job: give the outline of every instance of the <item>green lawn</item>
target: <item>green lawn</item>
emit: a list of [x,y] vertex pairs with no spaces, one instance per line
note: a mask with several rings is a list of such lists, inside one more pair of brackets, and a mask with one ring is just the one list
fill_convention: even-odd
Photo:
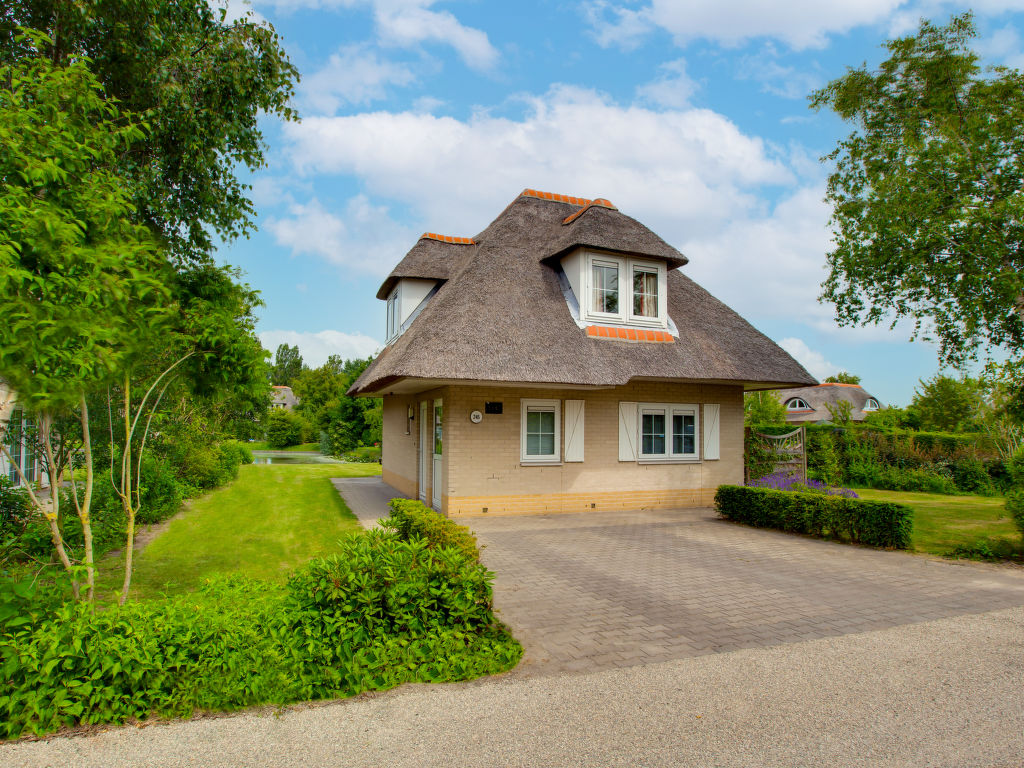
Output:
[[913,546],[916,551],[945,555],[960,547],[970,548],[985,540],[989,542],[1005,541],[1012,545],[1020,546],[1021,535],[1013,521],[1003,509],[1003,497],[959,496],[856,488],[856,493],[863,499],[895,502],[907,505],[914,510]]
[[289,452],[320,452],[320,447],[319,443],[308,443],[287,447],[283,449],[271,449],[265,441],[259,442],[246,443],[246,446],[253,451],[278,450]]
[[[379,464],[298,464],[294,465],[248,465],[240,468],[239,479],[190,503],[188,509],[136,557],[130,596],[136,600],[196,589],[205,577],[218,573],[238,573],[257,578],[281,581],[290,569],[314,557],[329,553],[343,535],[361,528],[330,482],[330,478],[374,475],[380,472]],[[120,588],[124,558],[108,559],[101,564],[100,592],[108,596]]]

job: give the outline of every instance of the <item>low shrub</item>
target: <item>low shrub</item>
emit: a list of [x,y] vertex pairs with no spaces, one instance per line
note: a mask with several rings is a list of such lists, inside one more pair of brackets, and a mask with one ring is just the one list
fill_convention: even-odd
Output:
[[345,453],[342,456],[345,461],[353,463],[380,463],[381,459],[381,448],[378,446],[362,446]]
[[440,516],[437,512],[417,500],[395,498],[390,501],[390,517],[380,521],[380,525],[395,531],[401,539],[407,541],[417,538],[426,540],[431,548],[454,548],[478,562],[479,553],[476,539],[469,529]]
[[303,418],[297,414],[284,409],[276,409],[268,415],[266,427],[266,440],[270,449],[279,450],[295,445],[301,444],[308,426]]
[[305,699],[347,696],[409,682],[458,681],[507,670],[518,662],[523,649],[492,616],[491,574],[478,561],[477,554],[414,535],[406,540],[395,531],[380,530],[345,538],[337,555],[312,561],[293,572],[285,587],[238,577],[215,580],[196,593],[93,612],[90,606],[64,603],[45,617],[9,626],[0,636],[0,736],[10,738],[82,724],[117,723],[156,716],[184,716],[200,710],[231,710],[259,704],[283,704]]
[[825,536],[878,547],[909,548],[912,527],[913,513],[909,507],[892,503],[876,502],[810,493],[796,493],[747,487],[723,485],[716,491],[715,502],[717,511],[725,518],[746,524],[821,537]]
[[831,486],[820,480],[812,478],[801,480],[798,475],[783,471],[779,471],[747,483],[747,487],[793,492],[815,493],[829,495],[841,496],[847,498],[860,498],[852,489]]

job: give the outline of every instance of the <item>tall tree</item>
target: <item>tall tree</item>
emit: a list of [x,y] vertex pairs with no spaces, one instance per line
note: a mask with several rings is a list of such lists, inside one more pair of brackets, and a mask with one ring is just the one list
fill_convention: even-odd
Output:
[[[118,100],[124,110],[145,115],[150,129],[144,141],[136,142],[118,158],[120,169],[129,186],[139,219],[155,231],[176,264],[193,264],[210,258],[216,236],[226,241],[254,230],[253,211],[246,186],[235,172],[240,165],[254,170],[264,164],[264,140],[257,121],[262,113],[292,120],[297,116],[288,104],[297,77],[272,26],[251,16],[228,22],[224,11],[205,0],[6,0],[0,13],[0,62],[9,63],[41,55],[58,65],[87,56],[107,96]],[[19,25],[48,33],[48,43],[41,47],[18,38]]]
[[986,409],[985,391],[982,383],[975,379],[964,377],[959,379],[937,374],[929,380],[919,380],[919,385],[915,390],[909,410],[918,417],[920,428],[925,430],[953,432],[979,429],[981,419]]
[[284,344],[280,344],[275,353],[274,361],[271,371],[272,384],[279,386],[292,386],[304,370],[304,365],[298,345],[291,346]]
[[810,95],[813,109],[830,108],[857,128],[824,159],[836,162],[825,197],[833,206],[834,249],[827,257],[830,272],[823,286],[822,298],[835,304],[840,325],[871,324],[909,318],[915,322],[915,333],[938,340],[940,361],[958,366],[976,356],[981,346],[1003,346],[1016,356],[1024,349],[1024,148],[1024,76],[1015,70],[995,66],[984,72],[969,45],[977,33],[970,13],[954,17],[946,27],[923,21],[917,34],[885,43],[890,56],[874,71],[862,65]]
[[[93,571],[89,510],[94,478],[86,397],[92,389],[115,377],[160,329],[167,316],[167,262],[147,227],[134,223],[128,183],[117,169],[120,156],[145,134],[142,125],[129,113],[123,113],[105,97],[85,58],[60,67],[46,58],[37,56],[0,66],[0,317],[0,371],[20,403],[34,413],[46,466],[58,475],[61,450],[54,447],[71,436],[54,432],[60,416],[78,411],[86,469],[84,495],[72,494],[86,541],[85,560],[88,597],[92,597]],[[33,503],[48,522],[57,555],[66,568],[72,568],[60,533],[60,493],[39,497],[29,488]],[[26,33],[18,41],[20,46],[40,49],[53,44],[44,34]],[[6,408],[0,406],[0,432],[4,430],[12,402],[8,395]]]

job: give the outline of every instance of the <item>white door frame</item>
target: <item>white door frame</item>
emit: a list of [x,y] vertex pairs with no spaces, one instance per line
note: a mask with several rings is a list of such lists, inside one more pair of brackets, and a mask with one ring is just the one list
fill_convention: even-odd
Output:
[[443,404],[442,399],[435,399],[433,403],[432,434],[431,448],[432,452],[432,507],[440,513],[442,505],[442,485],[443,421]]
[[426,505],[428,501],[427,489],[431,463],[429,458],[432,452],[431,443],[431,423],[428,418],[431,413],[429,401],[420,401],[419,408],[420,429],[419,434],[419,500]]

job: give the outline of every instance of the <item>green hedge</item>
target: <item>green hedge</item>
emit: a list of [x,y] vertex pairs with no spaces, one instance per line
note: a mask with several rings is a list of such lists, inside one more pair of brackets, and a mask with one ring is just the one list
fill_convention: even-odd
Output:
[[390,501],[390,517],[380,521],[380,525],[395,530],[404,541],[416,538],[424,539],[432,548],[455,548],[478,562],[478,545],[475,537],[468,528],[442,517],[435,511],[417,500],[395,498]]
[[379,530],[348,536],[335,555],[310,562],[293,573],[285,586],[234,577],[213,582],[197,593],[92,612],[88,606],[66,603],[24,622],[10,622],[0,638],[0,736],[13,739],[27,732],[39,734],[81,724],[117,723],[154,716],[184,716],[199,710],[230,710],[261,704],[283,704],[301,700],[342,697],[410,682],[459,681],[504,671],[517,664],[523,650],[492,614],[491,574],[479,563],[476,550],[432,544],[429,538]]
[[757,527],[764,527],[821,537],[829,537],[879,547],[906,549],[910,547],[913,513],[910,508],[900,504],[849,499],[843,497],[778,491],[748,487],[724,485],[719,487],[715,497],[716,510],[725,518]]

